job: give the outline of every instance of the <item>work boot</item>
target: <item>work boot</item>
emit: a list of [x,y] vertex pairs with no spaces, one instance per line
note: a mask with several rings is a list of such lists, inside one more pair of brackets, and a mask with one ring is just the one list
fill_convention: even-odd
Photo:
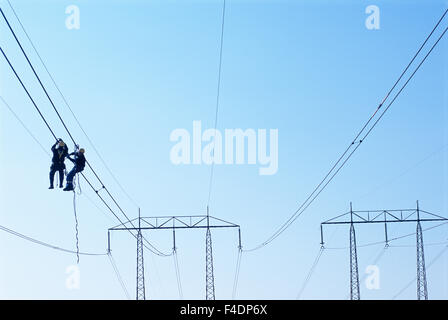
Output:
[[47,189],[54,189],[54,186],[53,185],[49,185],[51,186]]
[[63,191],[70,191],[74,190],[73,187],[73,185],[71,184],[67,184],[65,188],[64,187]]

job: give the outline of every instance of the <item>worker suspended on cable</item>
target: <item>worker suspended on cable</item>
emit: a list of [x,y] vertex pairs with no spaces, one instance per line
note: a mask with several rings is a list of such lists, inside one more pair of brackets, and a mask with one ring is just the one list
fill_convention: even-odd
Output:
[[[83,148],[79,149],[79,150],[69,154],[67,158],[74,163],[74,167],[72,169],[68,174],[66,180],[66,187],[62,190],[66,191],[70,191],[74,190],[73,184],[73,180],[76,174],[81,172],[83,171],[85,166],[86,160],[84,155],[85,151]],[[74,155],[74,158],[69,157]]]
[[54,145],[52,146],[51,150],[53,154],[52,159],[52,164],[50,168],[49,179],[50,177],[50,185],[49,189],[54,189],[54,176],[57,170],[59,174],[59,187],[62,188],[63,186],[64,175],[64,171],[66,167],[64,162],[66,157],[68,156],[68,148],[65,144],[62,139],[58,139]]

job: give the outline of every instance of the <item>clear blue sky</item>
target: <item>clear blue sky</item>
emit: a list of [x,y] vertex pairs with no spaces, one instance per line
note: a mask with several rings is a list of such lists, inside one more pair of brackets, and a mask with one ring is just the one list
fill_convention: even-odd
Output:
[[[218,129],[279,129],[279,171],[273,176],[260,176],[256,165],[216,165],[211,203],[211,215],[242,225],[243,246],[249,248],[262,242],[295,211],[375,109],[446,8],[447,1],[253,1],[227,0],[220,106]],[[194,120],[201,120],[204,128],[213,128],[221,25],[221,1],[11,1],[28,32],[81,123],[120,182],[140,206],[144,216],[205,213],[210,167],[206,165],[174,166],[170,161],[170,133],[177,128],[191,129]],[[445,37],[368,139],[314,204],[279,238],[264,249],[243,255],[237,299],[295,299],[320,246],[319,223],[348,210],[350,200],[356,209],[388,209],[414,207],[417,199],[423,209],[448,217],[447,178],[448,134],[447,41]],[[3,104],[0,109],[0,225],[65,248],[75,249],[72,194],[48,189],[49,158],[32,139]],[[0,299],[121,299],[125,298],[107,257],[80,257],[81,289],[67,290],[65,268],[76,263],[76,256],[44,248],[0,232]],[[86,150],[86,156],[130,216],[135,217],[138,211],[112,179],[77,126],[31,48],[5,0],[0,3],[71,131]],[[301,298],[316,299],[346,299],[349,288],[349,250],[326,250]],[[176,235],[184,296],[191,299],[205,298],[205,231],[182,231]],[[84,182],[77,202],[81,251],[106,252],[107,228],[118,224]],[[381,290],[368,290],[361,284],[363,299],[390,299],[415,277],[415,247],[389,248],[379,262]],[[1,95],[48,151],[54,141],[2,57],[0,64]],[[217,230],[213,232],[216,298],[231,298],[237,254],[237,231]],[[0,42],[58,136],[70,141],[2,20],[0,24]],[[178,299],[177,288],[172,258],[159,258],[145,251],[147,295],[155,299]],[[112,239],[113,254],[131,296],[135,296],[135,240],[126,233],[115,234]],[[427,270],[430,299],[448,299],[448,252]],[[384,239],[382,227],[358,227],[357,238],[359,245]],[[327,230],[327,247],[348,246],[348,228],[342,227]],[[67,30],[65,8],[72,3],[80,7],[80,30]],[[367,30],[365,8],[372,3],[380,8],[380,30]],[[381,245],[358,249],[361,275],[381,249]],[[144,234],[160,249],[168,252],[172,247],[170,231]],[[448,225],[424,233],[427,244],[447,241]],[[415,225],[391,226],[391,237],[415,232]],[[430,244],[425,251],[428,265],[444,246]],[[398,298],[415,299],[414,283]],[[415,245],[414,236],[395,242],[399,245]],[[98,210],[87,198],[91,198],[102,210]]]

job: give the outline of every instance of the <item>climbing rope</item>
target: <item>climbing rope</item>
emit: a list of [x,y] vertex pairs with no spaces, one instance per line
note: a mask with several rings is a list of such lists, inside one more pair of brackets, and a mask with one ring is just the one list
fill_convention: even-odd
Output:
[[[73,206],[74,210],[75,226],[76,248],[77,256],[77,262],[79,265],[79,239],[78,222],[76,206],[76,184],[77,174],[76,174],[73,180],[73,186],[74,184],[73,193]],[[79,190],[81,190],[80,187]],[[82,192],[78,193],[81,194],[81,193]]]

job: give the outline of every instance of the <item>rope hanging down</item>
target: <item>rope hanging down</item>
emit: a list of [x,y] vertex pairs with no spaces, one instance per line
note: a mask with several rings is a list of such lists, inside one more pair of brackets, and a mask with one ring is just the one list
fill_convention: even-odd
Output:
[[[448,249],[448,245],[444,247],[430,263],[426,266],[426,270],[428,270],[439,258],[443,256],[443,255]],[[414,283],[417,279],[417,277],[415,277],[405,286],[396,294],[392,297],[392,300],[394,300],[398,298],[402,293],[406,291],[406,289]]]
[[76,174],[73,180],[74,187],[73,192],[73,206],[74,210],[75,226],[76,243],[77,253],[77,262],[79,265],[79,237],[78,222],[76,206],[76,199],[77,191],[76,193],[76,188],[77,186],[79,190],[78,195],[81,195],[81,189],[79,181],[79,177],[78,174]]
[[77,251],[77,262],[79,265],[79,236],[78,225],[78,221],[76,209],[76,193],[77,192],[73,191],[73,205],[74,209],[75,227],[76,247]]
[[[404,84],[398,91],[391,101],[376,120],[367,131],[363,136],[363,134],[377,113],[387,100],[402,78],[428,41],[443,19],[448,11],[447,9],[431,32],[427,37],[417,52],[408,64],[404,70],[375,111],[339,158],[313,191],[309,195],[306,199],[284,224],[279,227],[267,240],[251,249],[243,250],[246,252],[255,251],[267,245],[274,240],[288,228],[314,201],[333,179],[345,165],[362,143],[370,134],[413,77],[423,64],[445,34],[448,29],[447,26],[442,33],[412,73]],[[353,150],[349,153],[352,148]]]

